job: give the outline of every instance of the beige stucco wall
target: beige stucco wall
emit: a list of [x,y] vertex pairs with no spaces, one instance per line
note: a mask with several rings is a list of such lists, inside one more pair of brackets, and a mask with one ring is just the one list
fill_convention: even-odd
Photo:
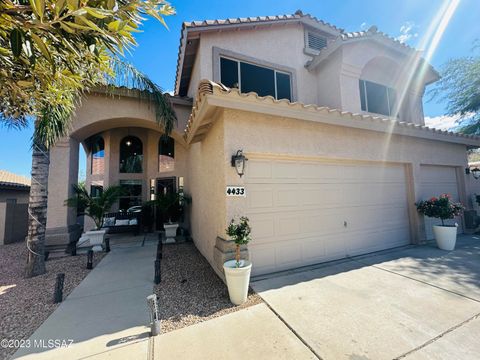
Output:
[[[162,129],[156,121],[154,107],[135,96],[106,95],[101,93],[92,93],[86,95],[77,109],[72,124],[72,129],[69,136],[58,143],[50,152],[51,159],[49,181],[49,192],[47,216],[47,245],[63,244],[74,239],[77,230],[75,226],[77,220],[75,209],[64,207],[64,201],[73,195],[72,185],[78,182],[78,159],[79,143],[96,134],[102,134],[105,141],[105,174],[91,176],[90,163],[91,159],[87,157],[87,189],[93,180],[104,180],[104,186],[118,183],[119,179],[143,179],[143,196],[146,201],[149,197],[149,179],[159,177],[186,176],[186,151],[183,132],[191,111],[191,106],[188,102],[172,98],[173,106],[177,115],[178,123],[171,135],[176,141],[176,156],[179,160],[175,165],[175,171],[168,173],[158,173],[158,142]],[[118,174],[119,160],[118,150],[120,140],[128,134],[136,135],[142,139],[144,147],[144,167],[145,171],[141,174]],[[87,221],[86,227],[93,225]]]
[[76,213],[75,209],[64,206],[65,200],[73,195],[73,190],[72,185],[78,182],[78,162],[79,142],[75,139],[69,137],[58,142],[50,151],[50,164],[48,180],[47,226],[47,231],[53,229],[63,228],[70,224],[76,223]]
[[316,104],[358,113],[362,112],[360,102],[359,79],[368,80],[394,88],[397,92],[397,97],[403,99],[398,118],[400,121],[424,124],[422,101],[424,90],[424,83],[410,83],[411,71],[416,63],[416,54],[405,49],[400,51],[371,40],[347,42],[332,54],[314,70],[309,71],[304,67],[313,57],[305,53],[304,26],[300,24],[292,24],[284,26],[276,26],[266,29],[213,32],[200,33],[200,41],[189,84],[188,96],[195,97],[200,79],[209,79],[219,82],[218,70],[213,69],[218,65],[216,49],[222,53],[232,52],[233,57],[267,66],[286,67],[293,70],[292,93],[297,95],[294,100],[309,104]]
[[406,54],[386,47],[376,42],[368,40],[345,44],[320,65],[317,71],[318,81],[318,95],[320,106],[325,100],[325,105],[334,104],[331,99],[337,99],[341,102],[337,108],[356,113],[362,113],[360,100],[359,79],[375,82],[395,89],[397,94],[397,102],[403,104],[399,110],[398,120],[424,125],[424,118],[422,104],[422,99],[424,92],[424,84],[413,81],[411,70],[417,66],[415,53]]
[[224,191],[226,186],[225,171],[228,156],[224,151],[224,144],[225,140],[223,125],[223,121],[220,117],[210,130],[207,138],[202,142],[191,145],[188,151],[188,183],[185,190],[192,196],[192,200],[190,212],[190,220],[192,237],[198,249],[211,264],[213,264],[213,254],[216,237],[224,233],[226,215],[225,214],[226,208]]
[[[186,164],[187,160],[187,153],[184,143],[175,142],[175,162],[173,171],[159,171],[158,154],[158,144],[162,133],[158,131],[142,128],[133,127],[123,128],[116,128],[99,133],[98,135],[104,137],[105,147],[105,169],[104,174],[91,174],[91,153],[87,152],[87,174],[86,181],[87,189],[90,189],[92,182],[99,181],[103,182],[103,186],[118,185],[121,180],[132,180],[134,179],[142,181],[142,200],[147,202],[150,198],[150,179],[173,177],[184,177],[185,181],[188,181]],[[143,151],[142,173],[119,173],[120,147],[120,143],[125,136],[134,136],[138,138],[142,141]],[[115,206],[111,211],[117,211],[119,207]]]
[[28,203],[29,201],[29,189],[25,190],[6,189],[2,189],[1,191],[0,189],[0,202],[4,202],[8,199],[16,199],[17,204],[18,203]]
[[[462,170],[466,164],[466,149],[464,145],[421,139],[405,136],[394,135],[390,137],[383,133],[343,127],[234,110],[223,110],[223,122],[217,121],[212,132],[208,134],[204,141],[193,145],[190,149],[189,159],[201,160],[199,149],[204,149],[204,144],[208,144],[209,152],[216,153],[218,157],[211,157],[206,168],[199,166],[197,170],[189,172],[193,180],[205,184],[215,180],[206,195],[198,195],[198,187],[191,188],[194,196],[207,196],[215,207],[215,211],[209,206],[203,214],[192,214],[192,231],[195,235],[195,239],[202,252],[208,259],[213,249],[215,236],[225,237],[225,227],[231,218],[246,214],[246,198],[227,198],[224,193],[225,185],[244,185],[248,174],[248,161],[245,176],[241,179],[229,164],[230,158],[238,149],[243,149],[248,157],[260,157],[264,156],[294,159],[325,159],[343,161],[359,161],[399,163],[406,167],[407,181],[410,193],[409,204],[411,208],[411,223],[414,242],[424,237],[423,224],[413,207],[414,202],[420,200],[420,164],[452,166],[457,168],[462,184],[465,180]],[[465,193],[461,193],[461,200],[465,202],[466,198]],[[223,136],[224,146],[223,150],[220,136]],[[197,205],[203,206],[203,202],[197,201]],[[210,172],[215,168],[215,176]],[[219,181],[222,175],[225,181]],[[188,168],[193,169],[190,162]],[[201,222],[197,216],[202,216]],[[224,173],[219,175],[223,168]]]
[[[72,129],[69,135],[81,142],[90,136],[106,130],[119,127],[141,127],[161,131],[161,128],[156,121],[155,110],[153,106],[135,97],[119,96],[112,96],[103,94],[93,93],[86,96],[82,101],[81,106],[77,109],[72,124]],[[178,121],[172,136],[181,141],[184,129],[191,111],[191,105],[187,104],[180,104],[172,103],[177,115]]]
[[196,61],[188,92],[189,96],[195,96],[200,79],[210,79],[216,81],[221,81],[214,78],[213,69],[213,48],[215,47],[241,54],[248,57],[294,69],[296,80],[297,100],[311,104],[317,102],[316,78],[305,67],[305,63],[312,58],[304,53],[304,33],[303,26],[298,24],[292,24],[283,26],[276,26],[266,29],[217,32],[202,33],[197,55],[200,59]]
[[332,55],[332,60],[327,62],[317,70],[317,104],[321,104],[333,108],[340,109],[342,106],[341,89],[340,91],[341,80],[340,78],[342,53],[341,50]]

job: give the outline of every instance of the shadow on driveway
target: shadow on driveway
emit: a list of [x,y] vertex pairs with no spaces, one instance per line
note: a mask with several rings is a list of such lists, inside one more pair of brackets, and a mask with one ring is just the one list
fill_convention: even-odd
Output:
[[[468,359],[470,354],[480,352],[480,344],[469,336],[455,337],[455,333],[467,324],[475,329],[480,327],[480,238],[476,236],[460,236],[456,250],[450,252],[439,250],[432,244],[421,246],[409,246],[307,268],[302,271],[286,272],[259,279],[254,279],[252,286],[283,321],[323,359],[391,359],[414,354],[419,350],[435,349],[436,341],[445,335],[442,345],[442,349],[457,351],[459,358]],[[439,354],[434,351],[425,358],[439,358]]]

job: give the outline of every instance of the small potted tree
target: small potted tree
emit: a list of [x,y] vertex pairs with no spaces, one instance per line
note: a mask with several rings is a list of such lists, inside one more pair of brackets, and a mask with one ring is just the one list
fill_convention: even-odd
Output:
[[248,244],[251,240],[250,234],[251,230],[248,217],[241,217],[239,222],[237,224],[233,218],[226,230],[227,235],[235,242],[236,248],[235,259],[225,262],[223,266],[225,274],[230,300],[235,305],[239,305],[245,302],[247,298],[252,264],[250,261],[240,259],[240,246]]
[[105,214],[109,212],[111,208],[123,193],[123,189],[119,186],[110,186],[103,190],[99,196],[93,198],[87,191],[84,184],[75,184],[74,187],[75,196],[66,200],[66,205],[70,207],[80,208],[84,209],[84,213],[94,221],[96,228],[85,232],[84,236],[88,238],[93,251],[101,251],[106,231],[103,227],[104,218]]
[[433,231],[438,247],[443,250],[452,250],[455,248],[458,224],[450,225],[445,225],[445,220],[453,218],[460,215],[464,209],[463,204],[453,202],[449,194],[443,194],[438,197],[432,197],[430,200],[422,201],[416,204],[418,212],[423,215],[429,217],[441,219],[441,225],[433,225]]
[[179,226],[178,221],[181,217],[185,206],[191,202],[191,198],[182,192],[174,193],[159,194],[156,199],[148,202],[147,205],[152,207],[156,207],[158,214],[162,219],[165,232],[166,243],[175,243],[175,238],[177,230]]

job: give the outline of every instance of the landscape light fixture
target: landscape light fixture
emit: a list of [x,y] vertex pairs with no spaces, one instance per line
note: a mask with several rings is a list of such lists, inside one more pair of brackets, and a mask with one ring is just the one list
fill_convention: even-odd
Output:
[[247,160],[248,160],[243,154],[243,150],[238,150],[235,155],[232,156],[231,161],[231,166],[236,168],[237,174],[241,177],[244,175],[245,171],[245,165]]

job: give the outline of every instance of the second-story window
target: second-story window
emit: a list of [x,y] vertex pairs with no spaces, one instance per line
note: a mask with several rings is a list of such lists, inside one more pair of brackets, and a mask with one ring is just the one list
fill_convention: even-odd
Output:
[[359,82],[361,106],[362,111],[365,111],[389,116],[393,116],[396,102],[396,97],[395,90],[387,86],[364,80],[360,80]]
[[105,149],[105,146],[103,138],[100,135],[93,140],[91,147],[91,174],[103,174],[104,172]]
[[142,173],[143,150],[143,146],[141,140],[134,136],[127,136],[121,140],[120,145],[120,162],[119,167],[120,173]]
[[272,96],[277,99],[285,99],[292,100],[291,91],[291,77],[289,73],[278,71],[273,69],[222,57],[220,60],[220,70],[221,82],[226,86],[232,88],[237,88],[243,93],[254,92],[261,96]]
[[158,146],[159,166],[159,172],[165,172],[174,171],[175,166],[175,143],[174,138],[161,136]]

